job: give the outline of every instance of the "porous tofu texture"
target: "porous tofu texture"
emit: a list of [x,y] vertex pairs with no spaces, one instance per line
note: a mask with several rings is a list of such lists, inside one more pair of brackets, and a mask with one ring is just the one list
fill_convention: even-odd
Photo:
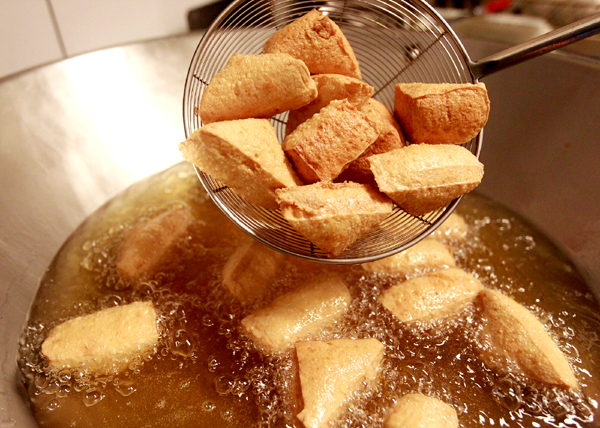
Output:
[[295,346],[297,355],[300,381],[304,404],[304,408],[297,416],[306,428],[317,428],[326,427],[340,413],[346,400],[361,388],[365,382],[371,382],[376,376],[378,368],[384,354],[384,345],[375,339],[339,339],[328,341],[312,341],[298,342]]
[[382,154],[372,156],[368,158],[373,173],[379,189],[410,214],[420,216],[444,206],[453,200],[469,192],[479,185],[483,176],[483,166],[471,152],[463,147],[445,144],[441,145],[418,144],[409,146]]
[[347,99],[352,105],[361,106],[374,94],[374,88],[370,85],[358,79],[338,74],[322,74],[312,76],[317,88],[318,94],[317,98],[305,106],[289,112],[286,128],[286,135],[291,134],[296,127],[307,120],[329,104],[332,100],[340,100]]
[[468,142],[478,134],[486,123],[489,115],[490,104],[484,83],[472,84],[452,84],[400,83],[395,86],[395,113],[409,141],[414,144],[463,144]]
[[241,120],[219,122],[206,125],[196,131],[185,141],[179,144],[179,149],[184,158],[215,179],[224,183],[239,195],[251,202],[269,209],[277,209],[278,205],[275,200],[275,189],[301,184],[286,157],[276,136],[273,126],[265,119],[245,119]]
[[98,312],[68,320],[52,329],[42,345],[42,353],[52,367],[58,369],[70,368],[88,372],[92,374],[106,374],[115,373],[125,370],[135,357],[140,357],[146,352],[153,352],[158,343],[159,337],[156,312],[151,302],[135,302],[130,304],[105,309]]
[[409,394],[402,397],[395,404],[390,414],[384,422],[384,428],[458,428],[458,417],[454,408],[438,399],[417,393],[418,394]]
[[375,141],[378,135],[376,123],[356,107],[346,100],[334,100],[316,114],[300,125],[290,134],[285,139],[282,147],[302,181],[307,184],[322,181],[331,181],[339,175],[347,164],[359,157],[361,153]]
[[379,298],[382,305],[401,321],[407,323],[419,321],[424,322],[429,322],[455,314],[461,310],[467,303],[472,301],[479,291],[483,289],[481,282],[472,275],[459,268],[448,268],[414,278],[393,286],[382,293]]
[[524,307],[511,298],[493,290],[486,289],[480,292],[475,301],[481,311],[483,319],[482,345],[481,352],[486,363],[503,371],[515,370],[535,380],[569,389],[579,389],[578,382],[566,358],[538,319]]
[[147,221],[141,223],[127,233],[121,247],[117,263],[117,268],[121,275],[130,281],[134,282],[145,278],[149,275],[158,271],[165,263],[179,242],[187,233],[194,220],[192,213],[187,207],[178,207],[169,210]]
[[362,264],[361,267],[368,272],[372,272],[402,275],[409,275],[420,272],[424,272],[442,268],[454,267],[456,263],[450,248],[446,245],[432,238],[427,238],[409,248],[392,256],[388,257],[372,262]]
[[282,215],[294,229],[331,257],[336,257],[361,236],[380,223],[392,212],[393,205],[389,199],[371,186],[355,183],[314,183],[316,184],[278,190],[277,195]]
[[345,283],[338,277],[332,274],[314,278],[296,289],[279,297],[266,306],[245,317],[241,322],[244,331],[255,341],[256,345],[266,353],[279,353],[292,347],[296,341],[312,338],[325,327],[337,321],[345,312],[351,301],[351,297]]
[[358,62],[351,47],[346,38],[338,26],[324,14],[314,9],[308,13],[284,27],[268,39],[263,48],[263,53],[285,52],[305,62],[311,74],[325,74],[332,73],[345,75],[360,79],[361,75]]
[[223,268],[223,283],[235,298],[244,303],[251,303],[262,298],[268,293],[271,286],[281,269],[284,262],[284,255],[269,248],[256,240],[249,238],[240,244],[227,261]]
[[276,53],[263,55],[249,55],[233,54],[223,69],[218,72],[210,81],[202,96],[200,107],[200,118],[204,124],[227,120],[231,120],[251,118],[268,118],[291,109],[297,109],[307,104],[317,97],[317,91],[316,86],[310,75],[309,71],[303,62],[285,53]]

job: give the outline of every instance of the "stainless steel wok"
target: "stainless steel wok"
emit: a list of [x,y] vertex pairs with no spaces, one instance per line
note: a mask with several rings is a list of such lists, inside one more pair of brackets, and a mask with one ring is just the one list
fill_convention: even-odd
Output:
[[[184,138],[181,111],[183,86],[188,64],[201,35],[195,34],[94,52],[0,80],[0,332],[3,344],[0,355],[0,427],[35,427],[18,382],[16,360],[18,340],[40,278],[62,243],[81,221],[112,196],[136,181],[180,161],[176,144]],[[596,295],[600,296],[600,147],[600,61],[582,56],[556,52],[485,79],[493,105],[481,157],[486,169],[486,176],[479,190],[530,219],[567,251],[589,279]],[[472,59],[479,59],[507,46],[478,39],[463,38]]]

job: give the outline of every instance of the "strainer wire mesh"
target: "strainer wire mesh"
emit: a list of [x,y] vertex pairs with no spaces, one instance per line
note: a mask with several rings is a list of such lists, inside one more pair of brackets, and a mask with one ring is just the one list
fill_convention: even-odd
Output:
[[[393,110],[395,84],[402,82],[447,83],[475,83],[468,65],[468,57],[461,43],[447,25],[428,4],[416,1],[351,0],[341,1],[323,1],[261,0],[257,1],[239,0],[230,5],[217,19],[204,35],[191,62],[184,93],[184,126],[186,137],[202,125],[199,110],[202,94],[213,76],[224,67],[233,53],[261,54],[264,43],[276,31],[315,8],[329,16],[341,29],[351,45],[360,64],[363,80],[375,88],[374,98]],[[407,248],[425,237],[445,220],[460,201],[456,200],[446,206],[423,216],[414,217],[396,206],[388,218],[357,241],[333,260],[293,229],[281,215],[280,210],[270,211],[249,203],[226,186],[198,170],[200,180],[214,201],[228,217],[246,232],[265,244],[282,252],[312,260],[337,263],[363,263],[387,256]],[[283,142],[288,112],[270,118],[278,137]],[[478,157],[482,138],[481,134],[464,146]]]

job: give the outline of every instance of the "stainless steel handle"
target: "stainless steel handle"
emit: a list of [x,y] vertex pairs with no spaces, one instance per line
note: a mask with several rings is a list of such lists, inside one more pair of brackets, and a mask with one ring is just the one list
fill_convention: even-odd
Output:
[[479,79],[483,77],[512,66],[568,45],[596,34],[600,32],[600,14],[596,14],[530,40],[526,42],[489,56],[478,61],[470,63],[470,69],[476,79]]

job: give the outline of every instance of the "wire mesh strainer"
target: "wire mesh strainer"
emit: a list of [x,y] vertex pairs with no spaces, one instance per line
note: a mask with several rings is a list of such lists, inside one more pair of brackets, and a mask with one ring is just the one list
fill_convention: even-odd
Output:
[[[260,54],[265,41],[278,30],[315,8],[326,14],[339,26],[351,45],[360,64],[363,80],[375,88],[374,98],[393,110],[395,84],[402,82],[445,83],[475,83],[483,76],[590,35],[600,27],[600,17],[562,31],[556,37],[546,37],[535,44],[529,43],[475,63],[471,61],[460,41],[446,22],[426,3],[418,1],[350,0],[343,1],[239,0],[232,3],[215,21],[204,35],[192,59],[184,91],[184,125],[186,137],[202,125],[199,109],[202,93],[214,75],[223,68],[233,53]],[[396,207],[390,216],[378,226],[363,236],[336,258],[330,258],[292,228],[277,210],[271,211],[249,203],[222,183],[197,169],[200,180],[213,200],[226,215],[247,233],[270,247],[285,253],[316,261],[351,264],[367,262],[391,255],[410,247],[430,234],[453,212],[460,198],[426,215],[415,217]],[[283,142],[288,112],[270,118],[278,137]],[[481,134],[463,146],[478,156],[481,149],[482,138]]]

